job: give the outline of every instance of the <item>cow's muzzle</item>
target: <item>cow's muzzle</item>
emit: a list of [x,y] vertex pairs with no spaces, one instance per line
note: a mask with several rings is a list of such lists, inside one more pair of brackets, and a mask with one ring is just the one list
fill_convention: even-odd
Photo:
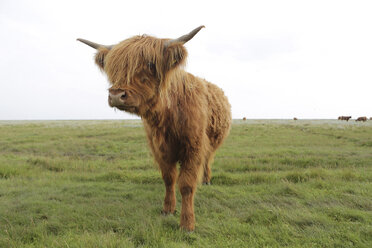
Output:
[[125,100],[127,96],[126,92],[123,90],[110,90],[109,93],[108,101],[110,106],[112,107],[116,107],[125,105]]

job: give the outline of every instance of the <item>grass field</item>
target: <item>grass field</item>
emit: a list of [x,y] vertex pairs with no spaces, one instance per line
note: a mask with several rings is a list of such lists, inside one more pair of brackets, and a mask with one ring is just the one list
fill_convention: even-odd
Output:
[[136,120],[121,121],[0,121],[0,247],[367,247],[372,247],[372,121],[364,123],[318,120],[253,120],[243,121],[235,120],[229,137],[217,153],[212,169],[213,173],[212,186],[199,186],[195,199],[196,229],[194,233],[179,231],[180,195],[177,191],[177,214],[165,217],[160,214],[164,195],[163,182],[150,154],[141,122]]

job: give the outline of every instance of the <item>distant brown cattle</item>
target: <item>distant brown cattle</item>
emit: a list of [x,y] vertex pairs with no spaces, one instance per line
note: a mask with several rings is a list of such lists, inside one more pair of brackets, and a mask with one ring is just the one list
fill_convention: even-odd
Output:
[[365,117],[359,117],[355,120],[358,121],[363,121],[363,122],[367,121],[367,117],[363,116]]
[[246,121],[246,117],[243,117],[243,121]]
[[370,117],[370,120],[372,120],[372,117]]
[[347,121],[353,117],[350,116],[340,116],[339,115],[338,120],[346,120]]
[[294,120],[296,120],[294,121],[298,120],[295,116],[293,119]]

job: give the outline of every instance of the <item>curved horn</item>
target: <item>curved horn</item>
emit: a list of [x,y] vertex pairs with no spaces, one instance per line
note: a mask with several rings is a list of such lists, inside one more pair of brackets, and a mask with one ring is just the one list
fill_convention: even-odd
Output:
[[167,41],[166,46],[168,46],[174,43],[181,43],[183,44],[190,40],[203,28],[205,28],[205,26],[203,25],[201,26],[200,26],[191,31],[191,32],[176,39],[174,39]]
[[89,41],[84,39],[78,38],[77,40],[95,49],[98,49],[102,47],[107,48],[109,50],[114,46],[112,45],[109,46],[103,45]]

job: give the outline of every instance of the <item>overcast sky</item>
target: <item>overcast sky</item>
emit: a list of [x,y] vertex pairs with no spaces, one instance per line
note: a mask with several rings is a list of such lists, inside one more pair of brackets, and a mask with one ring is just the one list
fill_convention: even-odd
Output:
[[75,38],[83,38],[104,44],[114,44],[134,35],[147,34],[163,38],[176,38],[201,25],[207,26],[186,44],[189,54],[186,70],[215,84],[223,89],[231,102],[233,118],[336,118],[340,115],[372,116],[372,3],[368,1],[276,1],[203,1],[199,0],[177,1],[133,1],[102,1],[0,0],[0,49],[0,120],[35,119],[123,119],[136,117],[110,108],[107,103],[107,90],[109,83],[93,62],[94,49],[77,42]]

